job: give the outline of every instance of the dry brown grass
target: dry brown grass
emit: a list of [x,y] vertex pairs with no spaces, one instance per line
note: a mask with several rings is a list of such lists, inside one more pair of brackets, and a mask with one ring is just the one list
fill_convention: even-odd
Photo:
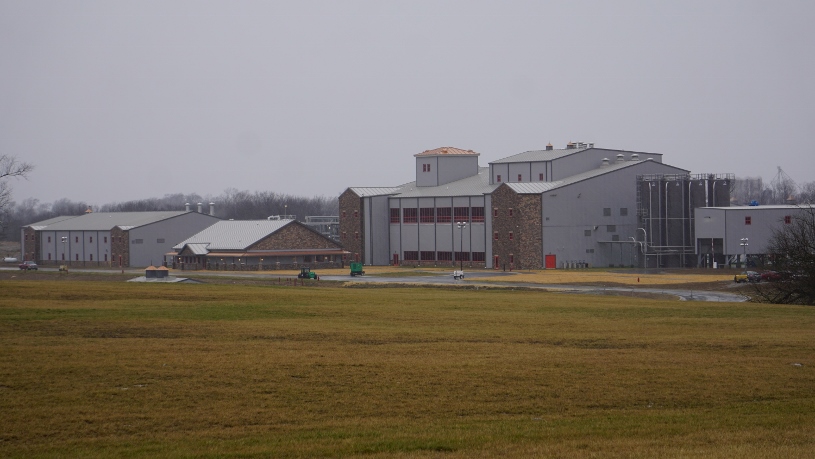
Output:
[[24,457],[88,456],[341,457],[808,457],[815,446],[815,355],[812,340],[815,312],[812,308],[742,304],[705,304],[527,292],[420,289],[299,289],[278,287],[0,281],[0,455]]

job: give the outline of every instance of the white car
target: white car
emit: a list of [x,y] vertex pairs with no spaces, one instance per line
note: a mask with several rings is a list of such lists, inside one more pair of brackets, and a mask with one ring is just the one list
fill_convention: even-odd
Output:
[[453,278],[457,280],[459,279],[463,279],[464,277],[464,272],[459,270],[454,270],[453,274]]

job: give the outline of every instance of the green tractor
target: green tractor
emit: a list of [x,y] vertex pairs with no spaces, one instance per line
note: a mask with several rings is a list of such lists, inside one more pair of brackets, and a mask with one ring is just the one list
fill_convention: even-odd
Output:
[[363,269],[363,264],[360,262],[351,262],[350,265],[350,273],[352,277],[365,274],[365,271]]
[[312,271],[311,271],[309,267],[302,267],[298,276],[299,279],[317,279],[318,277],[316,272]]

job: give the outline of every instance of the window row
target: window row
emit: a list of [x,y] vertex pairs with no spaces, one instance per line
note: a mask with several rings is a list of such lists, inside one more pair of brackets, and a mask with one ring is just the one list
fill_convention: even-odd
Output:
[[[544,181],[544,174],[539,172],[538,177],[538,181]],[[523,178],[522,174],[517,174],[517,182],[523,182]],[[496,174],[496,182],[502,182],[502,175],[498,174],[497,176]]]
[[390,224],[396,224],[403,223],[407,224],[422,223],[442,223],[465,222],[481,223],[485,222],[484,207],[456,207],[452,208],[390,208]]
[[[47,243],[51,243],[53,241],[52,240],[51,236],[47,236]],[[108,241],[108,237],[103,237],[103,243],[107,243]],[[79,238],[80,237],[76,236],[74,241],[75,243],[79,243]],[[93,243],[93,236],[89,236],[89,243]],[[111,242],[115,243],[116,241],[116,237],[114,236],[115,237],[111,237]],[[162,243],[165,241],[162,239],[157,239],[158,243]],[[63,237],[63,242],[67,242],[67,237]],[[120,243],[121,241],[124,238],[120,238]],[[27,239],[27,235],[26,235],[26,241]]]
[[403,261],[462,261],[485,262],[485,252],[462,252],[458,251],[454,252],[448,251],[440,251],[436,252],[432,251],[404,251],[403,256]]
[[[66,258],[65,253],[61,253],[61,260],[65,262]],[[47,260],[51,261],[52,259],[52,254],[49,252],[47,255]],[[89,254],[89,260],[87,261],[94,261],[94,257],[93,254]],[[75,261],[80,261],[79,254],[75,254]],[[104,253],[104,261],[108,261],[108,255]]]
[[[610,208],[603,208],[603,216],[611,216],[612,214],[612,209]],[[628,216],[628,208],[620,208],[619,211],[619,215],[622,216]]]

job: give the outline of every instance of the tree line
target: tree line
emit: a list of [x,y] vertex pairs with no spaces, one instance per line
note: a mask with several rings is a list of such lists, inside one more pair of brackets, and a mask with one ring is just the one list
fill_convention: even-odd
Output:
[[179,193],[165,195],[161,197],[109,203],[92,207],[82,201],[75,201],[65,198],[47,204],[33,198],[25,199],[18,203],[9,199],[0,211],[0,240],[20,240],[20,227],[59,216],[74,215],[82,215],[90,208],[95,212],[176,211],[185,209],[185,204],[190,204],[190,209],[195,211],[199,202],[203,204],[203,211],[208,214],[210,202],[215,203],[215,215],[224,219],[246,220],[261,219],[277,215],[288,215],[300,221],[304,221],[306,216],[338,216],[338,198],[321,196],[305,197],[267,191],[243,191],[231,188],[217,196]]

